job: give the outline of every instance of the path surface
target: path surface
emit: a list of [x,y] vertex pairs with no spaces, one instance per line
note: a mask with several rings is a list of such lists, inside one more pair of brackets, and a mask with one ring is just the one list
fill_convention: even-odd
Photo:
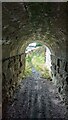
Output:
[[23,80],[22,81],[20,85],[16,91],[14,96],[12,100],[12,102],[9,106],[8,104],[6,111],[7,111],[5,118],[7,118],[7,120],[10,120],[11,117],[11,120],[13,120],[13,118],[19,118],[19,120],[22,118],[22,119],[27,118],[52,118],[50,119],[55,118],[64,118],[65,120],[65,115],[66,111],[63,101],[62,103],[58,95],[56,88],[51,81],[47,81],[46,79],[42,79],[42,78],[37,79],[30,77],[27,78]]
[[32,77],[35,79],[40,79],[42,77],[41,73],[34,68],[34,66],[32,66]]

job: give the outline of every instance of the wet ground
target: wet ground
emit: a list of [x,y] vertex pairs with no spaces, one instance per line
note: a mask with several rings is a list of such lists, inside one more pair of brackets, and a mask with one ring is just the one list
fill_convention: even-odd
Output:
[[18,118],[19,120],[21,119],[23,120],[25,118],[47,118],[45,119],[52,118],[50,119],[55,118],[61,118],[65,119],[66,117],[66,109],[64,104],[61,100],[57,92],[56,86],[54,86],[54,85],[51,81],[41,78],[36,79],[33,77],[27,77],[26,79],[22,80],[21,84],[19,86],[16,90],[13,98],[11,104],[9,103],[6,110],[5,120],[7,117],[7,120],[13,120],[13,118]]

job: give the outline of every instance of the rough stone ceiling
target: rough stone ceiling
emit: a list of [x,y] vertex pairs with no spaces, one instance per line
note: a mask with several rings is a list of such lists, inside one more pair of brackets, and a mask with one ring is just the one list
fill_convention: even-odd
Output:
[[35,38],[37,40],[42,40],[51,46],[55,51],[60,49],[61,51],[63,44],[64,46],[63,50],[65,51],[66,47],[65,45],[66,43],[66,11],[66,3],[34,3],[25,3],[22,2],[18,3],[14,2],[16,3],[10,2],[12,3],[8,2],[10,3],[3,3],[2,10],[2,17],[3,25],[2,23],[3,33],[3,43],[4,45],[9,44],[10,46],[14,46],[14,47],[18,45],[20,46],[20,45],[25,43],[25,39],[27,41],[29,38],[33,40],[34,42]]

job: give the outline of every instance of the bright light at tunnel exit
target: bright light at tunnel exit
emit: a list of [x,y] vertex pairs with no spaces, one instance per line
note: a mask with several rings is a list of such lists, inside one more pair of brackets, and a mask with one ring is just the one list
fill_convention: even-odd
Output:
[[48,47],[46,45],[46,63],[45,64],[51,73],[51,53]]
[[[45,55],[46,58],[45,63],[45,67],[47,67],[51,75],[51,53],[49,48],[45,45],[46,52]],[[27,47],[25,53],[27,53],[31,51],[32,50],[37,49],[35,48],[37,44],[35,41],[34,43],[30,43]]]
[[36,45],[36,43],[30,43],[27,47],[25,53],[29,53],[28,52],[35,49]]

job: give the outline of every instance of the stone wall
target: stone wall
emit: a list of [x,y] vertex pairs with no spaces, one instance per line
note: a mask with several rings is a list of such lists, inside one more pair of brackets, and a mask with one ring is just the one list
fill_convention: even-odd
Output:
[[2,72],[3,80],[3,85],[2,83],[3,87],[3,102],[7,102],[5,101],[11,99],[11,97],[12,97],[14,92],[16,88],[19,84],[19,82],[20,82],[22,78],[21,77],[21,73],[23,76],[25,64],[25,58],[24,60],[25,54],[26,53],[24,53],[14,56],[3,59],[3,64],[2,68],[3,74]]
[[52,79],[53,81],[57,87],[58,92],[62,100],[63,99],[66,103],[68,106],[68,98],[67,100],[68,96],[68,63],[65,59],[59,58],[53,55],[51,55],[51,61],[52,67],[51,65]]

